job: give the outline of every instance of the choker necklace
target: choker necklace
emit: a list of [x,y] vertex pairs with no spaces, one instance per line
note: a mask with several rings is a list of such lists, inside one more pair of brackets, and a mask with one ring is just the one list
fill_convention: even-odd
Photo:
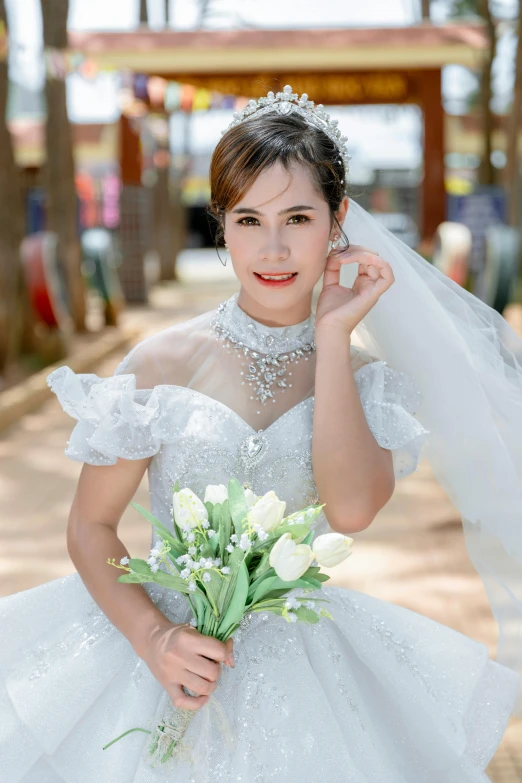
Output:
[[308,362],[309,356],[316,348],[315,339],[315,317],[314,312],[302,323],[279,327],[272,327],[262,324],[251,317],[237,305],[238,292],[217,307],[216,314],[211,323],[217,339],[223,341],[223,347],[230,351],[233,347],[238,355],[243,354],[248,361],[242,363],[243,368],[247,366],[248,372],[241,371],[241,376],[244,376],[243,385],[247,382],[254,387],[254,394],[250,399],[258,399],[264,406],[269,398],[275,403],[274,392],[281,390],[283,394],[285,390],[293,385],[286,380],[288,364],[298,363],[301,358]]

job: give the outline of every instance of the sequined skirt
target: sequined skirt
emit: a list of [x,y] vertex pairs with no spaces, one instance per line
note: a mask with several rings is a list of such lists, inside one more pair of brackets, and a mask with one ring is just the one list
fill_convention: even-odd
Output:
[[[179,760],[167,768],[152,769],[145,758],[146,734],[134,732],[104,751],[103,746],[130,727],[150,725],[165,707],[167,695],[129,644],[95,604],[76,573],[0,600],[0,780],[4,783],[214,783],[266,783],[270,781],[308,783],[486,783],[485,770],[503,735],[515,700],[520,676],[490,659],[486,646],[417,613],[349,589],[326,586],[320,591],[334,620],[323,618],[318,624],[292,623],[272,614],[249,614],[234,638],[235,669],[224,667],[215,691],[234,742],[229,745],[208,704],[196,713],[186,733],[187,743],[196,750],[193,761]],[[147,592],[173,621],[187,622],[192,610],[182,595],[153,586]]]

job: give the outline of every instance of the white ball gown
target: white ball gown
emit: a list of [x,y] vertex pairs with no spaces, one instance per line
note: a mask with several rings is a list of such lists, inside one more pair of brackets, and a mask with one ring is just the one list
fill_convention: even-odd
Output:
[[[151,768],[145,755],[146,735],[135,731],[104,751],[102,747],[129,728],[148,725],[168,707],[168,696],[124,636],[107,619],[76,574],[0,599],[0,780],[4,783],[174,783],[294,781],[298,783],[480,783],[490,780],[484,772],[505,731],[519,685],[520,675],[490,659],[486,646],[417,613],[349,589],[324,586],[320,592],[333,619],[322,618],[318,624],[292,623],[270,613],[249,614],[234,637],[235,669],[224,666],[214,696],[219,699],[234,741],[228,743],[208,704],[196,713],[184,738],[194,747],[193,762],[178,758],[173,766]],[[311,465],[314,353],[310,349],[315,317],[289,327],[267,327],[246,315],[234,295],[219,308],[157,333],[132,349],[111,378],[77,374],[65,365],[51,373],[48,380],[66,412],[77,420],[65,453],[73,459],[99,465],[149,456],[150,511],[166,525],[171,525],[172,488],[176,480],[202,497],[206,485],[224,483],[233,475],[260,495],[273,488],[291,512],[318,501]],[[380,445],[392,450],[396,479],[414,471],[428,433],[414,416],[419,397],[412,379],[352,345],[351,356],[360,397],[370,428]],[[263,406],[254,398],[243,346],[256,350],[289,351],[307,344],[281,374],[286,383]],[[148,584],[148,594],[172,621],[184,623],[193,616],[186,598],[178,593]],[[317,532],[329,531],[324,513],[315,524]],[[212,327],[219,312],[223,329],[220,334]]]

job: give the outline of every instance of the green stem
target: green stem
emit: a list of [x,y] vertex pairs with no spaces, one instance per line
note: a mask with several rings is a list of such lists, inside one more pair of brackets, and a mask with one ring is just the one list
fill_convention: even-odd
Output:
[[175,749],[176,744],[177,743],[173,740],[165,753],[162,757],[161,759],[161,763],[165,763],[171,756],[174,749]]
[[113,740],[102,748],[104,750],[111,746],[113,744],[118,741],[125,736],[135,731],[140,731],[149,734],[153,733],[149,730],[137,727],[132,729],[128,730],[115,739]]
[[212,597],[210,591],[208,594],[208,597],[211,603],[213,608],[214,616],[217,619],[219,617],[219,613],[216,605]]

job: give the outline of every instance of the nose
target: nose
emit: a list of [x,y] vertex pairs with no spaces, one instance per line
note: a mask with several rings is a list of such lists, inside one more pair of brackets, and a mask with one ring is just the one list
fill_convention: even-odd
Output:
[[261,260],[268,262],[281,262],[286,260],[290,254],[290,249],[288,245],[284,243],[281,235],[277,230],[269,233],[259,250]]

